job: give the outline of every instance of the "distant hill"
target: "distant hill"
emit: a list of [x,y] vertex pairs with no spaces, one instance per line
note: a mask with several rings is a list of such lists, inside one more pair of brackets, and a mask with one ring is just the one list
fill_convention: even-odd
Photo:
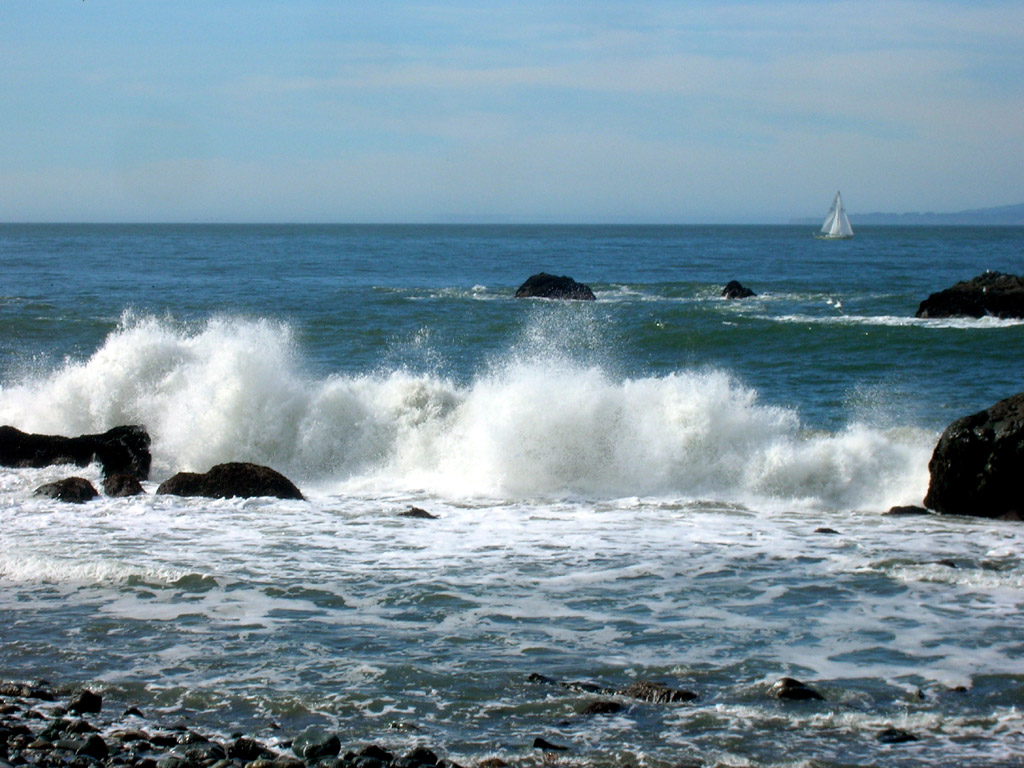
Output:
[[[852,226],[863,225],[937,226],[1024,226],[1024,204],[969,210],[952,213],[882,213],[878,212],[863,214],[848,213]],[[807,224],[820,223],[818,219],[802,219],[791,223]]]

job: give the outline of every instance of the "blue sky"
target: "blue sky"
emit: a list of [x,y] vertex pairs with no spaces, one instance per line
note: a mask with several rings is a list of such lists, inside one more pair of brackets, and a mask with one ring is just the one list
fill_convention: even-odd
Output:
[[0,221],[268,221],[783,222],[794,216],[824,216],[837,187],[852,211],[948,211],[1024,202],[1024,2],[797,1],[793,2],[411,2],[285,1],[3,0],[0,11]]

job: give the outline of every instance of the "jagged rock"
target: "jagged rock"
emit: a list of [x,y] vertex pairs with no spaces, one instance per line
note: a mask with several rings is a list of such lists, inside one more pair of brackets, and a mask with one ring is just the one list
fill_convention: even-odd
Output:
[[757,295],[754,291],[744,286],[736,280],[730,280],[722,290],[721,296],[728,299],[739,299],[753,297]]
[[1019,519],[1024,507],[1020,486],[1021,473],[1024,468],[1024,392],[995,403],[987,409],[956,420],[945,429],[935,448],[929,463],[930,483],[923,505],[939,513],[994,518]]
[[69,712],[82,714],[89,713],[99,713],[102,709],[102,697],[101,695],[87,689],[83,689],[76,692],[69,701],[67,708]]
[[771,694],[777,698],[785,700],[824,700],[824,697],[819,693],[805,684],[792,678],[784,677],[775,683],[770,690]]
[[698,698],[697,694],[688,691],[671,688],[661,683],[648,681],[639,681],[616,692],[622,695],[651,703],[672,703],[693,701]]
[[543,272],[531,276],[518,288],[515,294],[515,298],[537,298],[583,300],[596,300],[596,297],[587,285],[576,282],[573,278],[566,276],[555,276]]
[[33,494],[40,496],[47,496],[56,500],[71,503],[84,503],[93,499],[99,495],[93,485],[86,479],[79,477],[71,477],[45,484],[37,488]]
[[232,462],[214,466],[206,473],[181,472],[164,481],[157,489],[157,493],[181,496],[198,496],[211,498],[256,497],[264,496],[285,499],[303,499],[302,494],[292,482],[271,468],[245,462]]
[[124,472],[144,480],[148,477],[151,461],[149,435],[142,426],[118,426],[104,433],[71,437],[33,434],[23,432],[11,426],[0,426],[0,465],[11,467],[42,467],[59,464],[72,464],[83,467],[95,461],[101,464],[105,476]]
[[963,316],[977,318],[988,316],[1000,318],[1024,318],[1024,278],[994,271],[989,271],[969,280],[956,283],[953,287],[932,294],[919,305],[915,316],[921,318],[937,318]]
[[437,516],[430,513],[420,508],[411,505],[407,511],[400,513],[401,517],[416,519],[430,519],[428,520],[438,519]]
[[141,495],[145,495],[145,491],[137,478],[129,474],[118,473],[104,478],[102,486],[105,494],[110,497],[127,497]]

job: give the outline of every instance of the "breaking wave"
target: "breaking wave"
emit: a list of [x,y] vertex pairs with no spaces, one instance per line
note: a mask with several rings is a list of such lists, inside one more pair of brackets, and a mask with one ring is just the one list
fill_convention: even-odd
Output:
[[28,431],[67,434],[100,431],[119,424],[144,423],[153,438],[154,477],[182,470],[202,471],[219,462],[244,460],[267,464],[320,491],[422,491],[449,497],[523,498],[569,496],[588,498],[659,496],[756,504],[771,500],[832,508],[873,508],[918,501],[926,491],[928,457],[935,435],[912,427],[886,430],[855,424],[835,433],[808,433],[794,409],[761,403],[757,393],[722,370],[681,370],[660,377],[618,378],[603,364],[580,363],[563,349],[531,355],[516,349],[463,385],[436,373],[418,373],[402,369],[315,377],[306,371],[291,327],[276,321],[216,317],[195,328],[157,317],[126,318],[88,360],[66,362],[61,369],[0,388],[0,420]]

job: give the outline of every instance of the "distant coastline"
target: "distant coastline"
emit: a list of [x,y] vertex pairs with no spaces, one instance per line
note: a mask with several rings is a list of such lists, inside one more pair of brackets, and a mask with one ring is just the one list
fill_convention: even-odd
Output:
[[[1024,226],[1024,204],[969,210],[951,213],[918,212],[897,214],[876,212],[863,214],[849,213],[852,226],[864,225],[935,226]],[[820,219],[801,218],[793,220],[789,223],[805,225],[820,224]]]

